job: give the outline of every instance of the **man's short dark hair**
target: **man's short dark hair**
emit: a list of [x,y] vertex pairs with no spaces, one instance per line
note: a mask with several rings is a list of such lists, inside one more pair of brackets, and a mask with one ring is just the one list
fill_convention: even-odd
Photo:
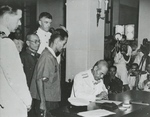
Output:
[[50,13],[46,12],[42,12],[39,16],[39,20],[44,17],[51,19],[52,19],[52,15]]
[[5,6],[1,6],[0,9],[0,16],[2,16],[7,13],[10,14],[16,14],[18,9],[20,8],[14,8],[7,5]]
[[29,33],[26,37],[26,41],[29,41],[31,37],[31,36],[35,36],[40,37],[35,33]]

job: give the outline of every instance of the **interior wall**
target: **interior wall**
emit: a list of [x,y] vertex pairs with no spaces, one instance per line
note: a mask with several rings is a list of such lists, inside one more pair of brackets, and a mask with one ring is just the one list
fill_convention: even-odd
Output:
[[80,72],[88,69],[92,67],[95,62],[100,59],[103,59],[104,53],[104,20],[102,20],[100,19],[98,28],[96,22],[97,24],[96,13],[97,13],[96,9],[98,6],[98,1],[88,0],[67,0],[67,7],[66,11],[67,11],[66,25],[69,32],[69,39],[67,45],[66,56],[66,81],[68,81],[68,79],[73,79],[76,74]]
[[112,34],[116,33],[115,32],[115,27],[114,29],[115,25],[118,25],[119,23],[119,10],[120,0],[113,0],[112,2],[113,10],[112,18],[113,16],[112,21]]
[[143,38],[148,38],[150,42],[150,0],[140,0],[139,9],[139,24],[138,39],[138,43],[140,46],[141,42],[142,44]]
[[115,25],[119,25],[134,24],[135,26],[135,37],[137,37],[138,29],[138,12],[139,0],[114,0],[112,1],[113,3],[113,21],[112,26],[113,24],[112,34],[116,33],[115,32]]
[[51,27],[58,28],[60,24],[63,25],[65,25],[64,16],[65,18],[64,9],[65,9],[64,6],[65,0],[37,0],[37,21],[38,19],[38,18],[41,12],[49,12],[52,16],[53,18]]

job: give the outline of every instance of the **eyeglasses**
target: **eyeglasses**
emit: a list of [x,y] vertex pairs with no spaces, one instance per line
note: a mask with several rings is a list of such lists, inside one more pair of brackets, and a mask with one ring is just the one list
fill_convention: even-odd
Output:
[[36,41],[29,40],[29,41],[34,43],[36,44],[40,43],[39,44],[41,43],[40,40],[34,40]]

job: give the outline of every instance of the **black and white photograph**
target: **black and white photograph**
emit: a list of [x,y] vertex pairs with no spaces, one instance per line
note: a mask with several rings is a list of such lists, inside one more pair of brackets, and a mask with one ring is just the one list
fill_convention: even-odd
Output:
[[0,117],[150,117],[150,0],[0,0]]

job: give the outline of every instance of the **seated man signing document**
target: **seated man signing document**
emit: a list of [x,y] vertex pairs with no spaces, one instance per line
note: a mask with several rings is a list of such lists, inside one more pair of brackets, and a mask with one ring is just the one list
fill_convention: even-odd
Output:
[[103,76],[107,73],[108,69],[108,65],[106,61],[104,60],[100,60],[96,62],[92,69],[85,71],[80,73],[75,76],[73,85],[71,94],[70,98],[79,98],[89,101],[96,101],[104,99],[108,99],[108,92],[103,82]]

